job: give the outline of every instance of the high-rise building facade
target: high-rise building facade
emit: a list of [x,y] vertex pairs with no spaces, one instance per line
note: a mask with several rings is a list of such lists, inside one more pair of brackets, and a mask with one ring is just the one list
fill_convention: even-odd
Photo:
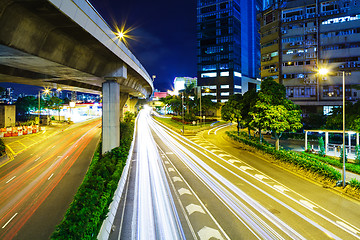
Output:
[[[356,0],[289,0],[285,1],[265,0],[263,4],[263,12],[259,14],[261,41],[261,78],[271,77],[286,86],[287,97],[302,107],[304,113],[328,113],[333,107],[342,105],[342,72],[346,71],[345,97],[349,101],[358,101],[360,92],[355,88],[360,82],[360,1]],[[317,71],[321,68],[326,68],[330,70],[329,76],[321,76]]]
[[262,2],[261,0],[250,1],[246,0],[197,0],[197,27],[198,85],[211,90],[209,94],[215,96],[214,101],[222,102],[226,102],[230,95],[238,93],[243,93],[252,88],[258,88],[260,83],[260,75],[259,71],[260,67],[260,46],[259,44],[260,36],[258,31],[260,26],[256,19],[256,14],[260,11]]

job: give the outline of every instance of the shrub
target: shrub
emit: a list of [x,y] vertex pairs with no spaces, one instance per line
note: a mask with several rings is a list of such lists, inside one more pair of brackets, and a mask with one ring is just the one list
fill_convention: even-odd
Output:
[[355,179],[351,179],[349,183],[350,186],[357,190],[360,190],[360,182],[359,181]]
[[1,156],[5,155],[6,151],[5,153],[5,145],[2,139],[0,137],[0,156]]
[[114,149],[102,156],[101,154],[101,142],[95,153],[92,161],[84,179],[67,211],[63,220],[57,227],[54,233],[52,234],[51,239],[61,240],[66,239],[95,239],[108,212],[108,207],[111,202],[119,180],[126,162],[132,140],[133,123],[120,123],[121,134],[120,147]]
[[360,165],[360,146],[358,145],[356,145],[355,150],[355,164]]
[[319,140],[319,153],[317,153],[321,156],[325,156],[325,152],[324,141],[322,137],[320,137]]
[[330,180],[338,180],[342,178],[340,172],[331,167],[326,164],[311,157],[305,156],[299,153],[288,151],[283,149],[277,150],[269,144],[260,144],[259,142],[245,138],[241,136],[237,136],[237,132],[226,132],[228,136],[232,139],[236,141],[242,142],[258,149],[273,156],[277,159],[281,161],[290,163],[300,168],[311,172],[316,173],[320,176],[322,176]]
[[134,121],[134,120],[136,116],[135,114],[129,111],[128,111],[124,113],[124,122],[126,122],[126,123]]

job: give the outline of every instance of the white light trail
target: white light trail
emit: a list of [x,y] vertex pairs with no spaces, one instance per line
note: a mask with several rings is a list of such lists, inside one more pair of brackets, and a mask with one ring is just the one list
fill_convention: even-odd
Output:
[[135,200],[137,205],[136,212],[136,239],[175,239],[185,239],[185,237],[176,210],[167,181],[165,173],[161,163],[161,159],[156,147],[155,142],[151,134],[148,123],[150,119],[149,115],[150,109],[140,111],[138,119],[137,140],[137,154],[136,181],[136,195]]

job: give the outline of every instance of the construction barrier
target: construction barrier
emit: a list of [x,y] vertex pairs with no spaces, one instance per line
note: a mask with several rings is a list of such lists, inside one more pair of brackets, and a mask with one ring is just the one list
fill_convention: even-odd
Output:
[[39,132],[39,125],[32,125],[28,126],[12,127],[4,128],[0,128],[0,137],[8,137],[17,136],[26,135]]

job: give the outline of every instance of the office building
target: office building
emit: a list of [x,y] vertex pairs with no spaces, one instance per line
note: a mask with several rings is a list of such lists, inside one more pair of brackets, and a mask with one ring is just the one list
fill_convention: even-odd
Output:
[[[358,101],[360,92],[355,87],[359,84],[360,70],[360,2],[355,0],[334,0],[330,1],[314,0],[306,0],[270,1],[266,0],[263,4],[263,12],[259,14],[261,41],[261,78],[272,77],[286,87],[287,97],[302,107],[304,114],[311,113],[321,113],[328,114],[334,106],[342,106],[342,71],[352,72],[346,75],[345,97],[349,101]],[[331,69],[331,73],[327,76],[321,76],[316,72],[321,68]]]
[[196,88],[197,84],[197,78],[187,77],[176,77],[174,80],[174,93],[177,95],[179,92],[180,91],[185,89],[185,87],[191,85],[189,84],[194,84]]
[[259,24],[256,20],[256,13],[260,11],[261,5],[261,1],[235,0],[230,1],[220,0],[197,0],[197,28],[198,86],[211,89],[211,93],[202,93],[216,96],[213,101],[226,102],[230,95],[238,93],[242,94],[249,89],[258,88],[260,83],[260,75],[259,71],[260,65]]

